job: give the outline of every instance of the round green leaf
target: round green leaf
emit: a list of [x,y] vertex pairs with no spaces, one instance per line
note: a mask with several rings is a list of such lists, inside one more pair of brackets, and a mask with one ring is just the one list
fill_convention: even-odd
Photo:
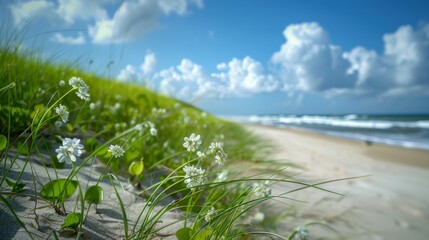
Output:
[[90,203],[98,204],[102,202],[103,198],[103,190],[100,186],[96,185],[95,185],[88,188],[85,193],[85,201],[89,202]]
[[0,151],[4,150],[7,144],[7,139],[4,135],[0,135]]
[[63,202],[68,198],[72,196],[76,190],[78,183],[78,182],[74,180],[61,179],[58,179],[51,181],[45,185],[43,187],[41,191],[41,196],[44,198],[53,202]]
[[192,230],[190,228],[184,227],[186,228],[182,228],[176,231],[176,236],[178,240],[190,240],[191,238],[191,234]]
[[64,219],[64,221],[62,225],[60,226],[63,228],[69,227],[73,228],[77,228],[81,222],[81,213],[75,212],[68,214]]
[[131,163],[128,170],[131,175],[136,176],[141,174],[144,168],[144,164],[142,160],[138,161],[135,161]]

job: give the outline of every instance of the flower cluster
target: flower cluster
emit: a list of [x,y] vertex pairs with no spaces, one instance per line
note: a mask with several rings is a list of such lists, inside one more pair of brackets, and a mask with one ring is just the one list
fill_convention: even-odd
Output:
[[134,129],[140,133],[138,134],[140,137],[143,136],[144,133],[146,129],[149,129],[149,133],[153,136],[156,136],[158,132],[156,128],[155,127],[154,123],[153,123],[149,121],[139,124],[136,124]]
[[71,79],[70,77],[69,83],[72,87],[78,90],[78,92],[76,93],[78,97],[86,101],[89,101],[90,99],[89,91],[89,87],[81,78],[77,77],[72,77]]
[[192,133],[190,137],[185,137],[184,140],[183,147],[187,149],[187,151],[191,152],[195,152],[201,144],[202,143],[201,136],[194,133]]
[[123,156],[125,152],[123,148],[121,146],[117,145],[110,145],[108,150],[112,155],[114,158],[118,158]]
[[155,108],[152,109],[152,114],[157,115],[161,115],[166,114],[166,109],[160,108],[161,109]]
[[205,170],[196,167],[192,165],[188,166],[185,166],[183,169],[185,173],[185,176],[184,181],[189,189],[194,188],[204,184],[206,181]]
[[66,123],[68,121],[69,113],[67,110],[67,109],[64,105],[60,104],[59,106],[55,108],[55,112],[59,115],[64,123]]
[[214,207],[213,207],[206,213],[205,218],[206,222],[210,222],[212,220],[216,213],[216,209],[215,211]]
[[215,155],[215,160],[219,165],[223,165],[225,161],[226,161],[228,156],[227,155],[224,151],[220,142],[212,142],[210,146],[209,147],[209,151],[210,153]]
[[271,189],[269,186],[269,182],[267,181],[265,181],[261,183],[254,183],[253,186],[253,195],[256,197],[267,197],[271,195]]
[[62,143],[62,146],[55,150],[56,151],[58,160],[60,163],[65,162],[69,164],[72,162],[76,162],[76,157],[80,157],[83,152],[84,145],[80,144],[80,139],[75,138],[71,139],[69,138],[65,138]]

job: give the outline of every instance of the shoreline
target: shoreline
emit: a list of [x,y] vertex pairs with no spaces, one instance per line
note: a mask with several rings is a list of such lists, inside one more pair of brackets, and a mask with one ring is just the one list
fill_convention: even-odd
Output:
[[[374,157],[374,159],[417,167],[429,168],[429,150],[417,148],[412,148],[403,146],[372,142],[368,144],[363,140],[349,138],[326,134],[317,131],[313,131],[305,128],[291,127],[279,127],[270,125],[250,124],[247,123],[243,126],[247,126],[259,128],[265,128],[274,130],[285,131],[294,134],[304,135],[312,138],[316,138],[341,144],[349,144],[358,146],[364,150],[365,150],[367,155]],[[409,158],[407,157],[413,154],[413,158]],[[403,160],[407,158],[407,162]]]
[[[296,227],[307,222],[318,221],[325,222],[339,232],[341,236],[329,231],[315,227],[309,229],[311,237],[320,237],[328,239],[350,239],[359,240],[402,239],[425,240],[429,234],[429,208],[429,192],[427,186],[429,175],[429,151],[404,148],[379,144],[367,145],[363,140],[362,142],[301,130],[280,128],[250,124],[244,124],[245,128],[274,146],[274,150],[269,157],[278,161],[291,162],[302,167],[296,175],[299,180],[309,183],[315,183],[339,179],[343,180],[331,182],[322,186],[332,192],[328,192],[313,188],[287,194],[289,198],[298,201],[291,201],[290,206],[296,210],[291,217],[292,222],[284,222],[290,226]],[[272,186],[273,194],[279,194],[293,190],[293,186],[286,183],[278,183]],[[332,194],[333,191],[341,195]]]

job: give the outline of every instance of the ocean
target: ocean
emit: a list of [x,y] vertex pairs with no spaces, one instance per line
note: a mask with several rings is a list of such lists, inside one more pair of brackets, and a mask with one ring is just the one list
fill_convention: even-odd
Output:
[[251,115],[221,116],[225,118],[243,123],[249,123],[267,125],[282,128],[300,128],[325,134],[362,141],[369,143],[378,143],[411,148],[429,150],[429,115],[369,115],[349,114],[347,115]]

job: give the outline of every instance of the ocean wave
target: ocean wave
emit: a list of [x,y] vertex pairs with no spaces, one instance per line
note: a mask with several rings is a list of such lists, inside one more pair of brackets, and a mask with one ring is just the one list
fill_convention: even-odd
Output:
[[315,115],[291,116],[262,116],[254,115],[252,116],[246,116],[248,117],[240,116],[234,117],[237,121],[256,123],[275,125],[280,123],[280,124],[303,125],[323,125],[346,128],[376,129],[390,129],[395,127],[400,128],[412,128],[429,129],[429,120],[411,121],[398,121],[376,120],[372,120],[358,119],[358,115],[348,115],[340,117],[321,116]]

